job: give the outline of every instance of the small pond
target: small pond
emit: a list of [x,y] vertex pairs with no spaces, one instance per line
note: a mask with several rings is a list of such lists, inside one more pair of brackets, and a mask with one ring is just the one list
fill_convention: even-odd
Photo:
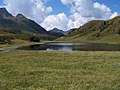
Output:
[[66,42],[68,43],[60,42],[48,42],[50,43],[41,44],[37,44],[26,46],[20,47],[16,49],[19,50],[46,50],[47,51],[52,50],[56,50],[71,51],[120,51],[120,45],[109,44],[97,43],[82,42],[77,42],[73,43],[69,42],[70,43]]

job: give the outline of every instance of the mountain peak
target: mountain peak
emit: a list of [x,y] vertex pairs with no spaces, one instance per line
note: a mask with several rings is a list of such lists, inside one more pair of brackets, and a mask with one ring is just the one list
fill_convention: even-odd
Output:
[[25,17],[25,16],[21,14],[17,14],[16,18],[17,17]]
[[27,21],[28,20],[25,16],[21,14],[17,14],[16,19],[18,21]]
[[65,35],[66,35],[71,31],[67,31],[59,30],[58,28],[54,28],[48,32],[53,33],[57,33]]
[[26,17],[25,16],[21,14],[17,14],[16,18],[19,19],[26,19]]
[[7,8],[0,8],[0,18],[4,18],[13,17],[6,9]]
[[53,28],[52,31],[63,31],[57,28]]
[[7,11],[6,8],[2,7],[4,8],[0,8],[0,11]]

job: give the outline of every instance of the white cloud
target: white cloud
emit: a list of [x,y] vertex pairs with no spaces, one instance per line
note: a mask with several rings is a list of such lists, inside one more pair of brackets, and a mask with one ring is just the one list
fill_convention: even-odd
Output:
[[103,4],[97,3],[99,2],[94,3],[93,0],[61,0],[62,4],[68,6],[71,13],[72,14],[68,16],[67,17],[65,13],[60,13],[56,15],[50,15],[50,14],[52,11],[52,7],[47,7],[46,8],[45,3],[50,0],[4,0],[4,5],[11,14],[15,15],[19,13],[20,13],[31,19],[35,20],[37,22],[46,29],[49,30],[53,28],[58,28],[64,30],[68,30],[74,28],[76,28],[82,25],[91,20],[98,19],[104,19],[102,20],[110,19],[118,15],[118,13],[116,12],[112,12],[112,10],[110,8]]
[[73,13],[70,17],[68,22],[68,26],[67,24],[68,28],[66,29],[70,30],[68,29],[76,28],[80,26],[81,26],[87,22],[91,20],[92,20],[96,19],[94,17],[86,18],[82,17],[79,13],[75,12],[77,13]]
[[45,16],[47,16],[52,10],[52,8],[50,7],[45,7],[44,2],[46,1],[42,0],[4,0],[4,5],[5,3],[4,7],[6,7],[9,12],[14,15],[18,14],[19,13],[20,13],[26,16],[26,17],[30,17],[29,18],[34,20],[40,23],[44,20]]
[[101,4],[97,2],[95,3],[91,0],[61,0],[61,2],[65,5],[69,5],[70,7],[71,14],[69,18],[68,25],[68,29],[75,28],[76,28],[91,20],[97,19],[102,20],[100,19],[105,20],[110,19],[118,15],[118,13],[116,12],[112,12],[112,10],[110,8],[103,4]]
[[68,19],[66,15],[64,13],[60,13],[56,15],[50,15],[47,17],[45,19],[41,25],[48,30],[50,30],[54,28],[58,28],[62,30],[67,30]]
[[66,5],[74,1],[75,0],[61,0],[62,3]]

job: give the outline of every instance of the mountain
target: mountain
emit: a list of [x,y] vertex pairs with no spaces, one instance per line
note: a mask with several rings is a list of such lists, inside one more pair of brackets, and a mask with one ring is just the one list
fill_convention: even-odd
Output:
[[3,31],[16,34],[17,32],[17,34],[20,33],[29,33],[44,34],[48,34],[48,32],[42,27],[32,20],[31,20],[27,18],[21,14],[19,14],[15,17],[10,14],[5,8],[0,8],[0,30],[4,30]]
[[75,30],[76,30],[76,28],[72,28],[74,29],[71,29],[65,32],[68,33],[66,35],[70,34],[71,33]]
[[54,28],[48,32],[51,34],[56,34],[54,35],[59,34],[59,36],[64,37],[62,36],[66,36],[66,35],[76,29],[72,29],[67,31],[59,30],[58,28]]
[[0,8],[0,18],[13,18],[13,16],[4,8]]
[[48,32],[42,27],[32,20],[28,19],[24,16],[22,14],[18,14],[15,18],[15,19],[19,25],[20,27],[22,32],[29,32],[36,33],[39,34],[37,33],[42,34],[48,34]]
[[111,40],[112,41],[120,40],[119,37],[120,39],[120,16],[118,16],[110,20],[105,20],[107,21],[103,20],[94,20],[87,23],[82,26],[81,26],[75,30],[71,32],[64,38],[63,39],[63,40],[70,41],[106,41],[106,42]]
[[61,37],[65,36],[63,32],[65,32],[56,28],[55,28],[53,29],[49,31],[48,31],[50,35],[56,36],[57,37]]

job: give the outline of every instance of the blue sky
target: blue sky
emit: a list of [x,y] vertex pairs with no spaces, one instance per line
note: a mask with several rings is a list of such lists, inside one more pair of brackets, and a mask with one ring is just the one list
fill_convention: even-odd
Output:
[[69,9],[69,8],[62,4],[60,0],[49,0],[46,4],[46,6],[51,6],[53,8],[53,12],[50,14],[58,14],[62,12],[66,13],[68,16],[70,14]]
[[[66,6],[62,4],[60,0],[49,0],[47,4],[46,2],[46,6],[50,6],[54,9],[53,10],[52,14],[57,14],[63,12],[67,14],[68,16],[70,13],[68,7],[66,7]],[[113,11],[117,11],[116,12],[120,13],[120,6],[119,8],[120,4],[120,0],[92,0],[95,2],[99,2],[99,3],[107,5],[109,7],[111,7],[109,8]]]
[[[60,0],[48,0],[48,2],[44,4],[47,6],[51,6],[53,8],[53,12],[50,14],[57,14],[63,12],[67,14],[68,16],[70,14],[69,10],[66,6],[62,4]],[[98,2],[106,5],[111,8],[111,10],[118,12],[120,15],[120,6],[119,8],[120,4],[120,0],[93,0],[94,2]],[[0,5],[4,4],[3,3],[3,0],[0,0]]]
[[120,13],[120,6],[119,8],[120,4],[120,0],[93,0],[99,2],[99,3],[103,3],[104,4],[111,8],[111,10],[115,11],[119,13]]
[[3,2],[3,0],[0,0],[0,6]]
[[[61,29],[64,30],[68,30],[74,28],[76,28],[84,24],[89,21],[94,20],[106,20],[111,19],[119,15],[120,15],[120,7],[119,9],[120,4],[120,0],[0,0],[0,6],[5,7],[11,14],[15,16],[16,15],[19,13],[20,13],[33,20],[34,20],[42,26],[47,30],[49,30],[55,28]],[[5,1],[6,1],[4,4],[2,3]]]
[[[69,9],[64,5],[59,1],[61,0],[49,0],[47,4],[46,2],[46,6],[51,6],[53,8],[53,12],[51,13],[56,14],[63,12],[67,14],[68,16],[70,14]],[[99,2],[99,3],[107,5],[109,8],[110,6],[110,9],[119,13],[120,13],[120,6],[119,8],[120,4],[120,0],[92,0],[95,2]]]

